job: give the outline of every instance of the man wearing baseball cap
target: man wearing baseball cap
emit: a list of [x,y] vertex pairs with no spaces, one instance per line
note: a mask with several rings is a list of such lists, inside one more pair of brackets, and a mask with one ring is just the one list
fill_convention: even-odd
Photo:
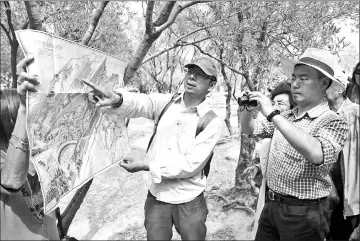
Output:
[[[259,135],[272,138],[266,176],[267,182],[266,201],[261,215],[255,240],[300,240],[324,240],[329,232],[330,218],[332,212],[328,198],[332,185],[329,170],[332,163],[336,162],[339,153],[343,148],[348,132],[348,127],[345,121],[330,109],[325,97],[328,87],[339,82],[334,76],[337,63],[336,57],[326,50],[308,48],[298,61],[292,61],[291,94],[297,107],[280,114],[272,105],[271,100],[260,92],[249,92],[249,99],[258,101],[258,107],[267,120],[253,119],[251,111],[242,113],[241,120],[242,130],[247,134]],[[260,169],[256,168],[253,173],[254,177]]]
[[330,108],[340,116],[344,118],[349,126],[349,133],[343,149],[337,160],[333,165],[330,173],[336,188],[330,197],[330,201],[334,207],[331,219],[329,240],[349,240],[351,235],[355,228],[359,226],[360,216],[360,204],[359,199],[360,193],[360,153],[359,121],[360,117],[359,112],[360,106],[350,101],[345,95],[346,86],[348,85],[347,77],[341,72],[335,76],[339,81],[330,86],[326,92],[326,98],[328,101]]
[[[156,94],[136,94],[123,91],[119,92],[110,91],[94,84],[84,81],[93,88],[95,93],[90,95],[90,99],[94,101],[94,94],[101,100],[96,103],[97,106],[111,106],[113,111],[125,117],[133,118],[142,117],[155,120],[154,133],[148,146],[148,150],[144,160],[136,160],[128,157],[119,164],[129,172],[149,171],[149,190],[145,205],[145,225],[148,240],[171,240],[173,224],[183,240],[204,240],[206,235],[206,227],[205,223],[208,211],[203,192],[206,187],[206,175],[203,171],[221,134],[222,126],[222,121],[214,114],[206,100],[207,94],[215,87],[217,79],[217,70],[215,64],[209,58],[199,57],[186,66],[187,70],[184,80],[184,93],[174,95]],[[198,133],[199,123],[210,115],[206,126]]]

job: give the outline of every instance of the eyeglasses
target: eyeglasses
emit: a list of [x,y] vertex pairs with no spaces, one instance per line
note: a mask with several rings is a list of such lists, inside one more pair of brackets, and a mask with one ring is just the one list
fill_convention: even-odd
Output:
[[206,78],[210,78],[210,76],[209,76],[202,71],[202,70],[195,68],[187,68],[186,70],[185,68],[185,73],[186,71],[187,75],[194,75],[198,77]]
[[296,83],[294,82],[302,84],[303,83],[307,81],[309,79],[306,77],[302,77],[298,78],[292,77],[292,79],[290,81],[291,85],[292,84]]
[[283,102],[278,102],[272,101],[272,105],[275,106],[277,106],[282,107],[280,106],[287,107],[291,106]]

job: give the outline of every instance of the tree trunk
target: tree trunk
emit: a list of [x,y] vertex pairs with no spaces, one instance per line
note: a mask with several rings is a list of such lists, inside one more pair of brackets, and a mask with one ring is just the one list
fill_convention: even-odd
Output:
[[230,82],[227,77],[225,70],[225,67],[222,63],[221,66],[221,72],[224,78],[225,83],[227,87],[226,105],[226,108],[225,123],[231,137],[233,134],[233,132],[232,127],[230,122],[231,112],[231,107],[230,102],[232,94],[232,87]]
[[17,55],[18,47],[19,45],[17,40],[15,39],[14,39],[11,44],[11,64],[12,82],[12,88],[17,88],[17,76],[18,78],[16,71],[17,71],[16,67],[17,63]]
[[25,5],[29,20],[29,28],[31,29],[44,31],[44,29],[42,26],[43,19],[44,19],[37,1],[25,1]]
[[88,28],[81,41],[82,44],[87,45],[92,37],[100,19],[103,13],[106,6],[109,2],[110,1],[103,1],[105,2],[101,2],[98,8],[94,11],[93,16],[88,27]]
[[150,37],[146,34],[140,45],[137,49],[135,53],[125,70],[123,81],[125,86],[127,85],[138,69],[142,62],[142,61],[148,52],[153,42],[157,39],[159,35],[158,34]]

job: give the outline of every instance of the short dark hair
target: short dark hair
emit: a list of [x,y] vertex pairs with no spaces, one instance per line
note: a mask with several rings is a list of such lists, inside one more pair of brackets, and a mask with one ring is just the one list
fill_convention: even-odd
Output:
[[5,90],[0,90],[0,103],[1,101],[0,110],[1,115],[0,122],[0,136],[1,146],[3,147],[7,147],[13,130],[16,122],[18,110],[20,103],[20,98],[16,90],[14,89],[3,89]]
[[271,99],[272,101],[275,97],[276,96],[282,94],[287,94],[289,97],[290,108],[292,108],[296,106],[296,104],[293,99],[292,97],[291,90],[291,84],[285,81],[281,82],[271,91]]

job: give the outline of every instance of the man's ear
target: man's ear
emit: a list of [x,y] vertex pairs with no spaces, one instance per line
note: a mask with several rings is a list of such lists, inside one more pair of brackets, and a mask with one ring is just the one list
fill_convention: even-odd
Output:
[[216,83],[218,82],[214,81],[211,81],[208,91],[210,92],[211,91],[216,87]]
[[329,88],[332,82],[328,77],[325,77],[321,79],[321,89],[325,91]]

